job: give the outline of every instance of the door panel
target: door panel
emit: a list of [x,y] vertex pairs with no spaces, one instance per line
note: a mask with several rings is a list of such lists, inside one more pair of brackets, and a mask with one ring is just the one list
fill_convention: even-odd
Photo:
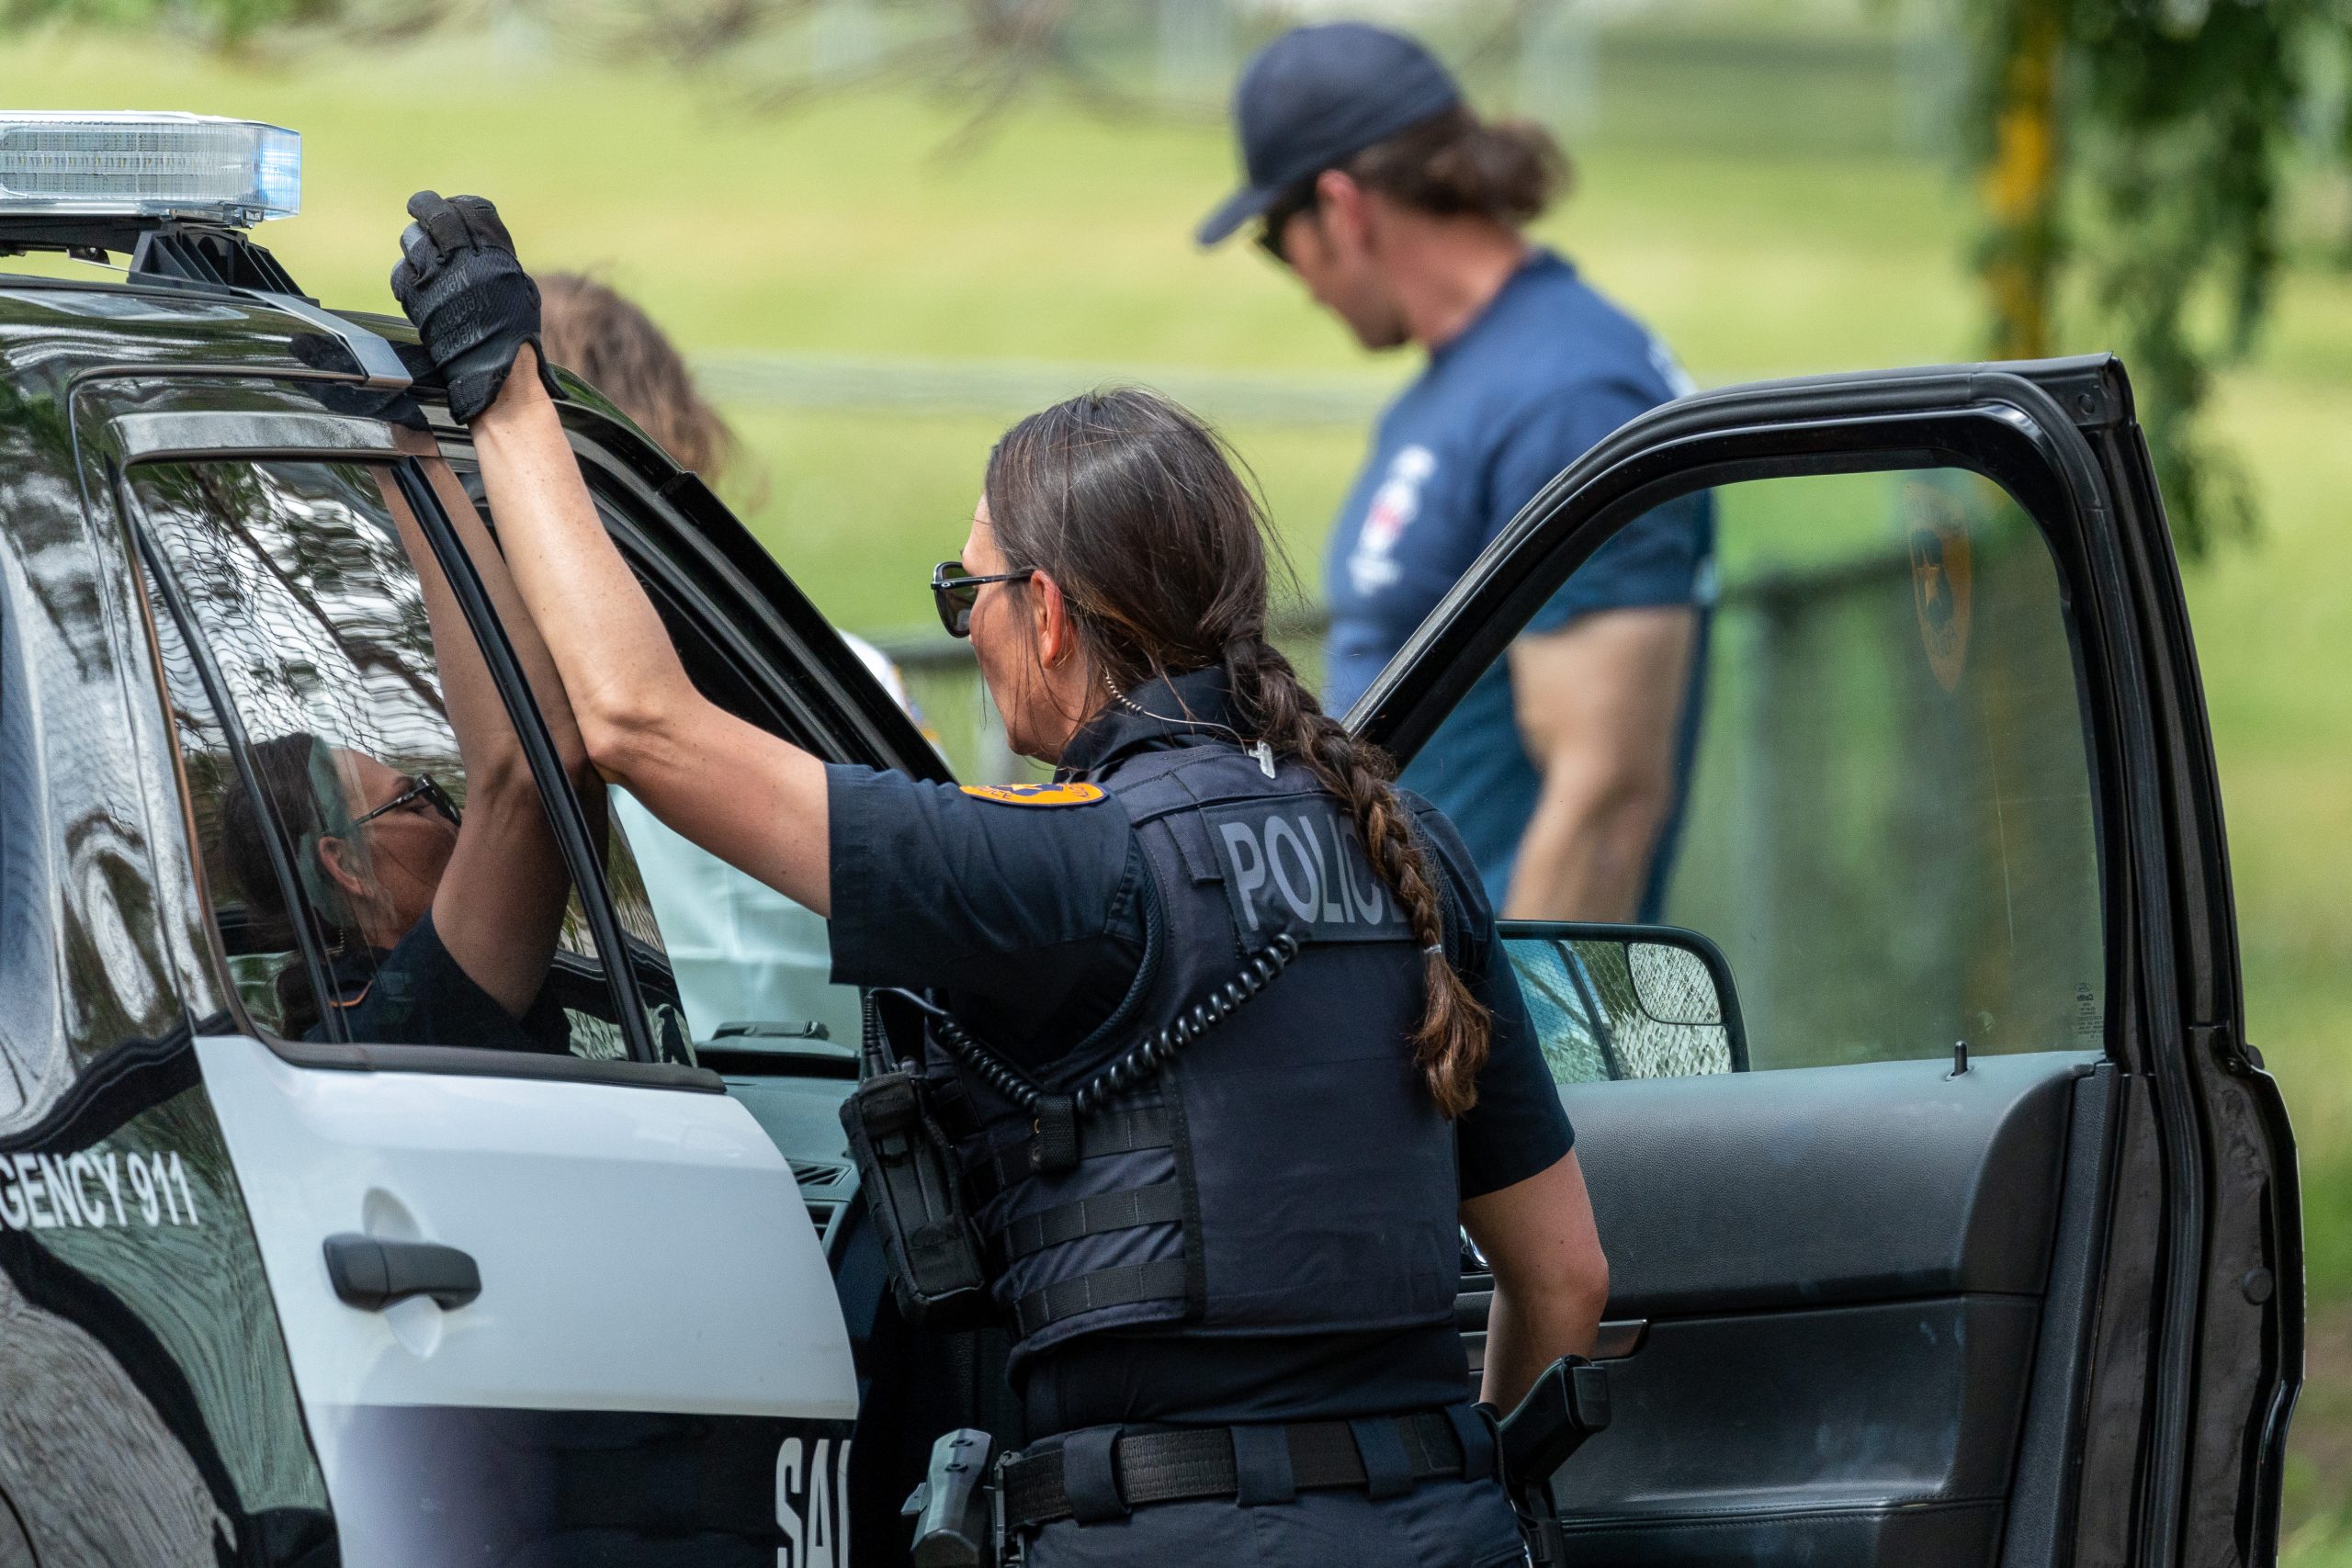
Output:
[[[271,1174],[253,1190],[255,1218],[306,1404],[315,1412],[375,1404],[473,1404],[518,1408],[854,1416],[845,1345],[813,1228],[775,1223],[799,1207],[791,1170],[752,1118],[720,1093],[399,1071],[324,1071],[294,1066],[249,1036],[203,1040],[198,1055],[239,1168]],[[336,1299],[320,1250],[328,1235],[350,1232],[457,1247],[475,1258],[483,1277],[480,1299],[447,1311],[423,1296],[368,1313]],[[735,1348],[714,1359],[711,1342]]]
[[[2075,1087],[2102,1067],[2088,1053],[1984,1059],[1955,1079],[1939,1064],[1899,1063],[1581,1086],[1566,1094],[1611,1267],[1611,1317],[1641,1325],[1634,1348],[1610,1357],[1613,1423],[1555,1479],[1555,1495],[1586,1562],[1725,1562],[1759,1555],[1815,1562],[1984,1562],[2002,1519],[2011,1451],[2028,1398]],[[1838,1224],[1792,1224],[1792,1216],[1826,1214]]]
[[[1679,497],[1713,489],[1721,593],[1690,606],[1698,674],[1681,701],[1630,705],[1655,726],[1678,714],[1677,786],[1637,850],[1653,872],[1645,918],[1695,930],[1729,958],[1755,1070],[1564,1089],[1612,1275],[1606,1343],[1617,1420],[1555,1477],[1555,1498],[1585,1562],[2048,1563],[2087,1550],[2103,1560],[2167,1562],[2178,1540],[2193,1384],[2193,1323],[2239,1307],[2198,1292],[2211,1181],[2290,1230],[2292,1169],[2281,1142],[2201,1133],[2185,1083],[2222,1059],[2225,1098],[2276,1100],[2270,1085],[2226,1060],[2226,1027],[2180,1028],[2235,992],[2226,912],[2207,893],[2224,875],[2208,755],[2159,755],[2157,736],[2204,734],[2162,525],[2120,371],[2109,360],[1822,378],[1703,394],[1652,412],[1600,444],[1509,525],[1349,715],[1458,820],[1504,914],[1530,919],[1628,920],[1634,908],[1533,908],[1514,858],[1566,724],[1533,684],[1535,642],[1613,603],[1574,577],[1615,533]],[[2300,1303],[2211,1373],[2232,1432],[2271,1434],[2291,1372],[2246,1395],[2243,1372]],[[2275,1528],[2275,1474],[2251,1441],[2236,1485],[2245,1550]],[[1488,731],[1524,754],[1499,767],[1476,750]]]
[[[1653,1323],[1640,1351],[1611,1365],[1612,1427],[1559,1478],[1555,1498],[1578,1529],[1596,1541],[1584,1562],[1629,1553],[1614,1533],[1688,1517],[1752,1516],[1759,1522],[1894,1511],[1925,1504],[1984,1503],[1997,1513],[2007,1483],[2006,1447],[2018,1419],[2036,1315],[2032,1299],[1978,1295]],[[1792,1548],[1806,1532],[1790,1529]]]
[[[421,1072],[323,1070],[289,1064],[259,1041],[237,1035],[198,1042],[206,1081],[247,1189],[300,1389],[352,1564],[482,1560],[526,1548],[560,1552],[571,1531],[708,1534],[715,1562],[774,1560],[780,1457],[789,1441],[821,1472],[820,1514],[836,1518],[857,1393],[831,1279],[786,1160],[741,1105],[718,1093]],[[479,1264],[481,1295],[451,1310],[420,1295],[369,1312],[338,1300],[322,1257],[326,1237],[351,1233],[459,1247]]]
[[1611,1315],[1647,1317],[1967,1293],[2041,1294],[2044,1282],[2072,1084],[2100,1060],[2089,1053],[1980,1058],[1956,1078],[1944,1063],[1909,1062],[1578,1086],[1564,1093],[1611,1262]]

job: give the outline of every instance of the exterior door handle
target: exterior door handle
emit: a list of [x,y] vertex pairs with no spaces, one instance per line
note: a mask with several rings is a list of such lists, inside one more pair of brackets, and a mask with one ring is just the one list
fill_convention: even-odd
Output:
[[426,1294],[446,1309],[458,1308],[475,1300],[481,1291],[480,1272],[474,1258],[461,1249],[435,1244],[385,1239],[346,1232],[326,1238],[323,1248],[329,1277],[338,1298],[361,1310],[379,1311],[400,1300]]

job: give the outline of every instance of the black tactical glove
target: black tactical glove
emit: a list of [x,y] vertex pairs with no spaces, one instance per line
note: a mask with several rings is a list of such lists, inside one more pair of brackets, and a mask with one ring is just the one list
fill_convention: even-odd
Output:
[[558,390],[540,351],[541,299],[537,286],[519,263],[511,237],[492,203],[472,195],[444,198],[429,189],[413,195],[406,208],[413,220],[401,238],[403,258],[391,272],[390,289],[420,333],[425,349],[447,382],[453,415],[469,424],[492,406],[524,344],[533,346],[543,381],[552,396]]

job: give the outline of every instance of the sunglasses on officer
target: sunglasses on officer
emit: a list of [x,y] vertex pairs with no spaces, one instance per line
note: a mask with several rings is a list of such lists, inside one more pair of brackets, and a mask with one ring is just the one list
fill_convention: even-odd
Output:
[[949,634],[961,639],[969,636],[972,616],[980,588],[989,583],[1024,581],[1037,574],[1035,569],[985,575],[967,575],[961,560],[946,560],[935,565],[930,585],[941,622]]
[[453,827],[461,825],[461,809],[430,774],[414,774],[414,782],[381,805],[352,819],[355,829],[392,812],[416,808],[428,809],[443,818]]

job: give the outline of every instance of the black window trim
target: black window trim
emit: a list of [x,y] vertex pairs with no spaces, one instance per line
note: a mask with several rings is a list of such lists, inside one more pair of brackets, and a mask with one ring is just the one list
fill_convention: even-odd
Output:
[[601,855],[594,852],[578,795],[537,708],[506,629],[490,602],[477,567],[459,544],[449,519],[414,456],[391,466],[394,482],[418,519],[473,633],[516,731],[594,937],[606,984],[611,987],[632,1062],[660,1063],[647,1021],[635,965],[628,960],[629,947],[611,900]]
[[[220,722],[242,785],[256,790],[247,738],[214,658],[167,560],[126,491],[130,469],[149,463],[293,461],[352,465],[388,470],[426,536],[480,645],[526,751],[601,953],[628,952],[576,797],[515,661],[513,649],[419,464],[439,457],[431,441],[379,421],[295,413],[219,413],[197,411],[178,415],[117,415],[109,426],[138,418],[185,420],[164,439],[125,442],[127,461],[111,463],[121,522],[160,590]],[[630,1056],[606,1060],[467,1047],[288,1040],[261,1026],[246,1010],[232,978],[209,888],[199,887],[208,937],[232,1015],[239,1029],[296,1065],[331,1069],[525,1077],[724,1093],[724,1079],[706,1068],[658,1060],[640,1006],[633,964],[604,965]],[[273,816],[266,840],[274,872],[291,887],[292,855]],[[323,961],[306,922],[296,922],[298,940],[320,995],[327,994]],[[349,446],[316,444],[330,423],[361,438]],[[200,446],[185,444],[200,431],[222,444]],[[155,675],[168,712],[170,697],[159,663]],[[384,433],[380,446],[358,428]],[[560,794],[549,794],[548,773],[560,784]],[[200,867],[201,846],[191,843],[191,856]]]
[[125,466],[170,461],[214,461],[228,457],[254,460],[278,455],[308,461],[311,454],[332,450],[344,461],[388,462],[416,453],[416,445],[388,422],[361,416],[284,412],[261,412],[217,410],[167,410],[118,413],[111,422]]
[[[2132,868],[2137,848],[2133,794],[2125,784],[2133,750],[2133,660],[2106,660],[2090,622],[2109,613],[2110,566],[2092,558],[2098,541],[2064,519],[2100,499],[2095,482],[2075,474],[2042,428],[2016,409],[1977,405],[1770,420],[1641,440],[1651,428],[1683,412],[1672,403],[1630,424],[1561,473],[1505,528],[1424,621],[1346,716],[1348,728],[1375,739],[1404,765],[1551,593],[1623,526],[1679,496],[1757,479],[1955,468],[1973,472],[1999,486],[2030,518],[2052,561],[2066,615],[2090,791],[2105,954],[2103,1051],[2124,1067],[2144,1066],[2133,1046],[2142,1028],[2133,944],[2144,938],[2145,905],[2133,895]],[[1513,575],[1493,569],[1506,557],[1525,554]],[[1574,526],[1560,531],[1561,517],[1574,505],[1581,513]],[[1530,541],[1548,534],[1539,554],[1524,553]],[[2109,624],[2100,630],[2110,640],[2127,635]]]

